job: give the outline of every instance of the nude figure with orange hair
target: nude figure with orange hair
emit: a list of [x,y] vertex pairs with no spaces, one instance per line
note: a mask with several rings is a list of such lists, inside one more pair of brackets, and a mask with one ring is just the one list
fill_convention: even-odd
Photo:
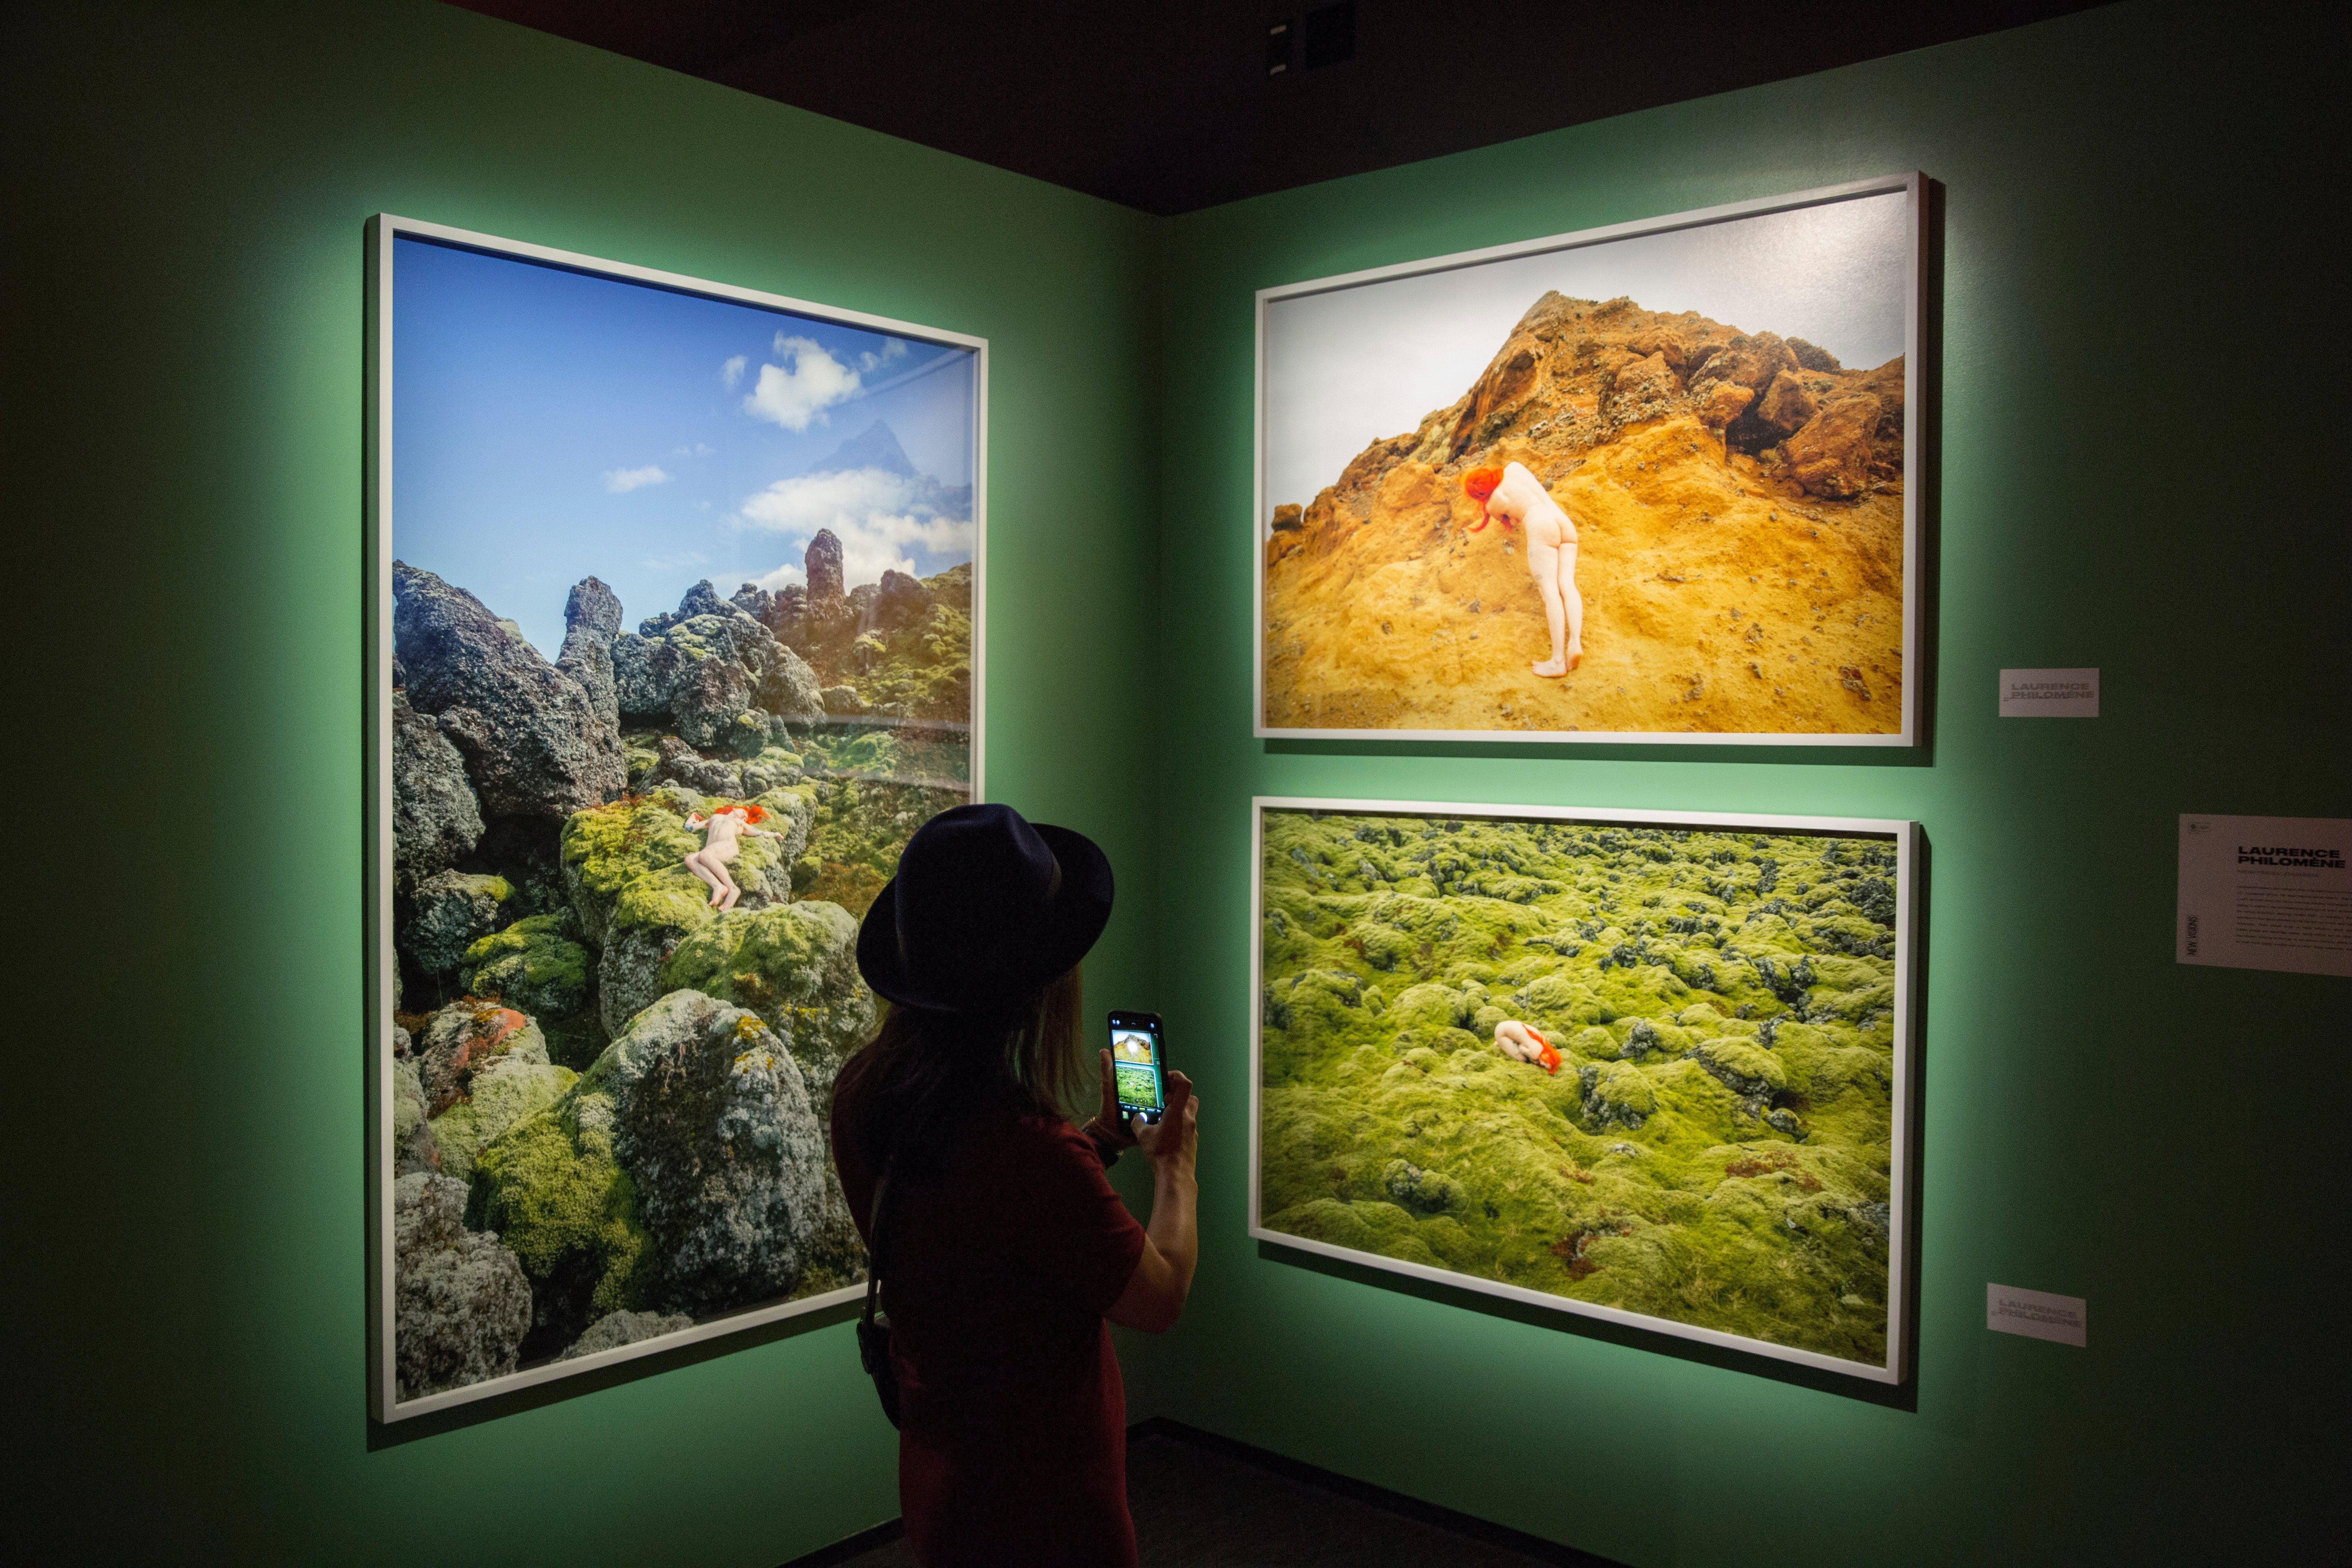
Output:
[[1556,1075],[1562,1062],[1559,1053],[1538,1030],[1521,1021],[1507,1020],[1496,1024],[1494,1036],[1496,1047],[1506,1057],[1542,1066],[1548,1074]]
[[1528,567],[1544,602],[1550,637],[1550,658],[1531,665],[1535,675],[1557,679],[1578,666],[1583,656],[1580,638],[1583,606],[1575,581],[1578,534],[1572,521],[1526,467],[1515,460],[1503,467],[1473,468],[1463,477],[1464,491],[1485,506],[1485,518],[1468,531],[1481,531],[1488,521],[1500,520],[1507,529],[1516,525],[1525,532]]
[[755,826],[767,815],[758,804],[730,805],[713,812],[708,818],[698,812],[686,818],[687,828],[706,830],[705,847],[684,857],[684,867],[711,889],[709,906],[722,912],[733,909],[742,894],[728,867],[739,856],[741,837],[782,839],[785,836]]

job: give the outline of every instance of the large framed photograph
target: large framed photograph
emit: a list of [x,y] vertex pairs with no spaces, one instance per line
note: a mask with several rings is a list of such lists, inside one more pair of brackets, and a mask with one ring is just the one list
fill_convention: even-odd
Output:
[[1257,294],[1255,545],[1258,651],[1255,732],[1260,737],[1904,746],[1918,740],[1920,344],[1925,179],[1915,173],[1267,289]]
[[371,1411],[390,1421],[852,1299],[866,1264],[829,1157],[833,1076],[876,1018],[854,960],[855,930],[917,826],[981,793],[986,342],[974,337],[383,215],[370,226]]
[[1254,801],[1255,904],[1251,1235],[1265,1241],[1487,1294],[1885,1384],[1905,1378],[1916,827],[1902,821],[1265,797]]

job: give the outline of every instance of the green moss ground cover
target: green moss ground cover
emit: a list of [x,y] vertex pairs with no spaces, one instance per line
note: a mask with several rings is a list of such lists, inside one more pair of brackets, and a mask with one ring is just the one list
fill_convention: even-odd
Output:
[[[741,804],[667,784],[641,796],[633,796],[575,813],[567,820],[561,840],[562,865],[580,926],[591,942],[607,942],[614,931],[638,928],[695,929],[708,920],[709,889],[684,867],[685,856],[704,847],[706,833],[685,826],[690,815]],[[813,813],[814,785],[773,789],[753,799],[772,819],[760,825],[772,831],[790,833],[793,819],[806,821]],[[730,869],[737,880],[749,886],[783,865],[788,840],[744,838]]]
[[467,1225],[496,1232],[516,1254],[533,1287],[534,1326],[522,1352],[527,1362],[563,1348],[599,1316],[642,1306],[651,1263],[635,1184],[614,1158],[613,1100],[605,1086],[607,1055],[546,1108],[511,1126],[482,1150],[473,1163]]
[[[1263,1223],[1271,1229],[1527,1289],[1875,1365],[1885,1359],[1894,1065],[1895,849],[1891,840],[1274,810],[1265,818],[1262,927]],[[1501,1055],[1492,1031],[1505,1018],[1533,1025],[1562,1055],[1558,1073]]]
[[797,740],[796,760],[810,776],[819,778],[957,785],[969,784],[971,746],[964,732],[924,728],[864,728],[852,721],[813,732]]
[[967,802],[967,795],[951,789],[839,778],[818,784],[817,806],[807,850],[792,868],[794,897],[833,902],[861,919],[885,883],[896,873],[899,854],[917,828],[940,812]]
[[843,658],[822,666],[828,678],[846,680],[872,711],[901,717],[965,721],[971,717],[971,568],[968,563],[922,581],[932,600],[927,608],[903,625],[858,634]]

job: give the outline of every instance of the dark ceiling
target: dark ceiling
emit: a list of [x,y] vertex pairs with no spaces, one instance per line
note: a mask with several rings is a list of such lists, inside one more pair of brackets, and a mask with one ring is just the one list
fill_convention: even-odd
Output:
[[[1155,5],[1140,0],[451,0],[457,5],[1158,214],[1172,214],[1937,44],[2088,8],[2081,0],[1756,0],[1740,5],[1571,0],[1192,0]],[[1275,48],[1288,68],[1269,76],[1269,27],[1290,25]],[[1309,68],[1307,55],[1334,53],[1352,41],[1351,57]]]

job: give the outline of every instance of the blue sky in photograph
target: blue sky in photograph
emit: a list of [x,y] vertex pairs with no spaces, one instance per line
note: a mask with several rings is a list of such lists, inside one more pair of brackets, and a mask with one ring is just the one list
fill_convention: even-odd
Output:
[[619,595],[627,625],[675,605],[696,581],[708,576],[724,595],[747,580],[772,588],[801,580],[805,542],[822,526],[842,538],[848,584],[872,583],[890,567],[925,576],[972,557],[974,355],[971,352],[803,316],[405,238],[394,243],[392,553],[473,594],[552,658],[563,639],[562,608],[571,584],[595,574]]
[[1414,429],[1426,415],[1453,404],[1483,373],[1516,323],[1547,289],[1597,301],[1625,296],[1653,312],[1695,311],[1743,331],[1803,338],[1826,349],[1849,368],[1874,368],[1904,353],[1908,258],[1907,197],[1895,192],[1271,300],[1265,313],[1266,415],[1264,531],[1276,505],[1307,504],[1370,443]]

